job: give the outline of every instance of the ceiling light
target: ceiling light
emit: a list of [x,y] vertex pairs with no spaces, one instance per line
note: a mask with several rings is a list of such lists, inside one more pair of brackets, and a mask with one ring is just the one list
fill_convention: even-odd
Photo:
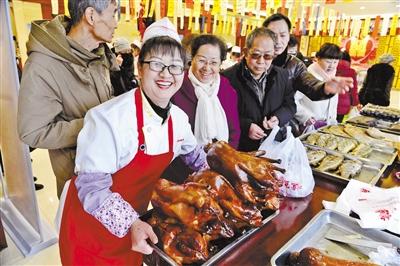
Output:
[[361,6],[360,9],[363,10],[365,9],[365,6]]

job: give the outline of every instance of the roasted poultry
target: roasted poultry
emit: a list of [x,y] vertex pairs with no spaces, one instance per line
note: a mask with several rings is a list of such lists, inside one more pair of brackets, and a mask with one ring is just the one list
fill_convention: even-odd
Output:
[[250,226],[262,226],[262,217],[261,213],[255,206],[251,206],[246,204],[239,198],[231,184],[221,175],[211,170],[206,170],[194,174],[188,177],[188,181],[194,182],[207,185],[211,188],[209,191],[214,199],[219,203],[221,207],[227,211],[231,216]]
[[351,261],[339,259],[334,258],[326,255],[317,249],[313,248],[305,248],[299,252],[295,252],[291,253],[288,259],[287,265],[292,266],[378,266],[375,264],[366,262],[356,261]]
[[271,209],[275,210],[279,208],[278,192],[279,188],[278,180],[275,177],[275,170],[283,172],[285,171],[271,164],[279,161],[258,157],[263,152],[253,153],[238,152],[225,142],[223,141],[217,141],[206,146],[207,158],[208,163],[213,170],[225,176],[244,200],[257,205],[263,209]]
[[189,264],[203,262],[207,260],[209,256],[208,247],[208,240],[200,233],[185,227],[173,218],[161,217],[156,211],[149,220],[149,224],[156,228],[156,233],[160,236],[164,251],[179,264]]
[[190,182],[180,185],[171,182],[164,179],[160,179],[156,186],[152,196],[152,204],[157,208],[161,209],[164,214],[177,219],[186,226],[192,229],[209,235],[213,239],[224,237],[228,238],[233,236],[234,232],[231,225],[224,217],[224,213],[222,209],[216,201],[211,196],[207,185]]

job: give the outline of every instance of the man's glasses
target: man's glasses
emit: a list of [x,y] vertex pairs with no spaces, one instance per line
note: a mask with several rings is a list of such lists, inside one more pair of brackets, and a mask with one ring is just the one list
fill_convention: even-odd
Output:
[[250,55],[251,59],[257,60],[261,58],[262,56],[266,61],[274,59],[274,55],[270,54],[265,54],[257,52],[250,52]]
[[142,62],[149,65],[150,70],[157,72],[163,72],[165,68],[167,68],[170,74],[173,75],[180,75],[183,73],[184,69],[184,67],[179,65],[170,65],[168,66],[160,62],[156,61],[144,61]]

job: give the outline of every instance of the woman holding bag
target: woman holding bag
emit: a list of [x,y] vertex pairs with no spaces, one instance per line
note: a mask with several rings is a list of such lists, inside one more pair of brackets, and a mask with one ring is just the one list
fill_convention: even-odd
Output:
[[[300,127],[303,127],[303,131],[312,125],[316,129],[326,125],[335,124],[337,123],[336,119],[337,113],[338,96],[337,94],[326,100],[313,101],[304,94],[299,91],[297,91],[295,95],[295,99],[297,107],[297,111],[295,115],[296,120],[299,121]],[[325,81],[333,78],[336,74],[337,65],[338,65],[341,54],[340,48],[336,45],[331,43],[325,43],[316,54],[317,61],[312,64],[308,67],[308,71],[321,81]]]
[[61,225],[59,243],[62,265],[142,265],[142,253],[149,254],[153,251],[147,240],[156,243],[158,240],[150,225],[140,220],[139,216],[145,212],[149,203],[154,186],[163,171],[174,157],[182,155],[186,163],[196,171],[207,167],[204,151],[197,145],[186,116],[184,112],[170,102],[172,95],[182,86],[185,52],[179,42],[179,37],[172,23],[166,18],[151,25],[146,31],[143,38],[144,44],[140,53],[138,66],[141,79],[141,87],[126,93],[90,110],[85,117],[84,126],[78,137],[76,168],[77,177],[73,177],[68,190],[64,207]]

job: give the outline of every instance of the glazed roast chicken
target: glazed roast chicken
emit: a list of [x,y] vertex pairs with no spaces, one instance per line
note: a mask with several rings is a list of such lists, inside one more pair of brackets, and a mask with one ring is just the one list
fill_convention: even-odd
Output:
[[194,230],[188,228],[181,224],[176,219],[163,216],[157,213],[154,213],[148,222],[155,228],[159,236],[161,236],[161,241],[163,244],[163,250],[179,264],[190,264],[205,260],[209,257],[208,246],[208,240],[200,233]]
[[179,184],[163,179],[159,180],[154,189],[151,202],[155,209],[149,221],[159,236],[165,252],[179,264],[187,264],[200,263],[207,260],[220,239],[228,239],[248,228],[261,226],[263,218],[261,212],[266,209],[275,210],[279,209],[278,188],[278,181],[275,177],[274,171],[285,171],[273,165],[277,161],[258,157],[265,154],[261,151],[250,153],[239,152],[230,147],[226,142],[220,141],[207,145],[207,158],[210,168],[193,174],[188,177],[185,183]]
[[305,248],[299,252],[294,252],[290,254],[287,264],[290,266],[377,266],[376,264],[365,262],[356,261],[352,261],[334,258],[326,255],[319,250],[314,248]]
[[262,151],[250,152],[239,152],[234,149],[227,143],[223,141],[219,141],[206,145],[205,149],[207,153],[207,160],[210,168],[226,177],[235,189],[244,200],[250,203],[255,204],[262,209],[268,209],[277,210],[279,206],[278,194],[279,190],[279,183],[275,176],[275,170],[284,172],[284,169],[279,168],[272,163],[279,163],[279,161],[260,157],[266,153]]
[[207,185],[191,182],[179,185],[164,179],[160,179],[156,186],[152,196],[152,202],[153,206],[160,209],[166,215],[177,219],[183,224],[192,229],[208,235],[211,239],[215,239],[223,237],[231,238],[234,234],[233,229],[228,221],[224,217],[224,212],[218,203],[213,199],[209,193]]
[[207,185],[212,196],[227,213],[239,222],[235,222],[239,228],[241,222],[248,226],[262,226],[262,216],[260,211],[254,206],[249,205],[244,203],[238,196],[235,191],[232,185],[221,175],[211,170],[207,170],[192,174],[187,180],[201,184]]

